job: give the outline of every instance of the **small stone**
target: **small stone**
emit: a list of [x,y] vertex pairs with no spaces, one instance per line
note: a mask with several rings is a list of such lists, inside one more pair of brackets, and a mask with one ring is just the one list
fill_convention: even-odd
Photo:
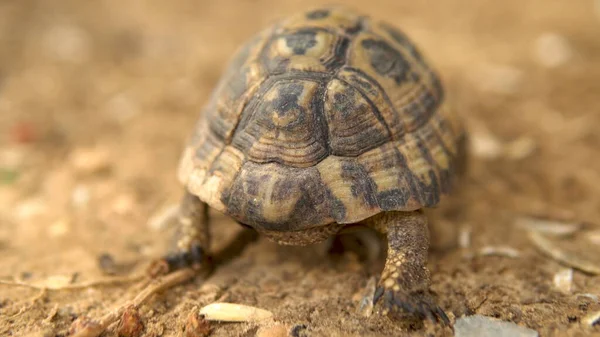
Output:
[[116,263],[114,259],[111,254],[106,253],[102,253],[98,258],[98,265],[101,270],[105,273],[111,275],[116,274],[117,268],[117,267]]
[[566,38],[558,34],[549,32],[543,34],[536,39],[535,44],[535,55],[537,60],[545,67],[552,68],[560,66],[569,61],[573,53],[569,43]]
[[131,195],[127,194],[124,194],[119,196],[113,201],[112,206],[112,211],[119,215],[124,215],[131,214],[135,208],[136,202],[135,198]]
[[23,146],[9,146],[0,150],[0,167],[7,170],[17,170],[22,167],[25,160],[26,154],[27,152]]
[[37,216],[42,215],[47,212],[47,205],[42,199],[38,198],[33,198],[25,201],[16,206],[15,213],[16,218],[22,221],[29,220]]
[[515,324],[510,322],[501,321],[496,319],[478,315],[463,317],[456,320],[454,327],[456,337],[479,337],[483,336],[490,337],[537,337],[539,336],[538,332]]
[[473,133],[471,137],[471,145],[470,143],[471,151],[475,157],[479,157],[483,159],[497,159],[502,155],[503,149],[502,143],[493,135],[488,133]]
[[47,232],[49,237],[56,238],[61,237],[68,233],[70,228],[69,222],[68,220],[63,218],[58,220],[54,222],[47,228]]
[[137,310],[133,307],[128,307],[122,315],[120,323],[118,327],[118,337],[136,337],[141,336],[144,326],[142,322],[141,318]]
[[32,123],[21,121],[12,126],[11,130],[10,130],[12,141],[16,143],[21,144],[32,143],[38,139],[38,134],[36,129]]
[[80,173],[86,174],[90,174],[97,173],[108,168],[110,164],[110,155],[107,149],[97,147],[95,148],[83,148],[77,149],[71,154],[70,158],[70,162],[76,171]]
[[288,337],[288,330],[285,325],[279,324],[275,324],[275,325],[268,327],[261,328],[258,332],[257,331],[256,337]]
[[46,50],[55,58],[62,61],[77,63],[81,63],[87,59],[90,53],[90,40],[88,34],[82,29],[74,25],[58,25],[47,29],[43,37],[43,44]]
[[506,65],[490,64],[480,66],[474,70],[472,80],[477,87],[484,91],[500,94],[512,94],[518,91],[521,85],[523,77],[522,71],[514,67]]
[[136,101],[135,101],[125,93],[119,93],[108,100],[105,107],[105,113],[112,119],[121,124],[123,124],[129,121],[139,114],[141,110],[140,109]]
[[573,269],[569,268],[565,268],[554,274],[553,281],[554,285],[562,292],[566,294],[570,294],[572,290],[573,274]]
[[71,284],[74,278],[74,275],[52,275],[44,279],[33,283],[38,287],[50,289],[60,289],[65,287]]
[[74,207],[80,209],[84,208],[88,205],[91,198],[90,188],[84,185],[78,185],[73,189],[71,197],[71,202]]
[[587,315],[582,319],[582,323],[590,327],[598,324],[599,322],[600,324],[600,311],[595,311],[597,312],[592,312]]
[[516,160],[520,160],[528,157],[533,154],[537,147],[536,142],[532,138],[526,137],[521,137],[507,144],[505,148],[505,155],[510,159]]
[[471,245],[471,233],[472,231],[470,227],[464,226],[460,229],[458,237],[458,244],[460,248],[465,249],[470,247]]
[[205,337],[210,335],[212,328],[211,330],[210,322],[206,320],[202,317],[195,310],[190,313],[186,322],[184,329],[184,337]]

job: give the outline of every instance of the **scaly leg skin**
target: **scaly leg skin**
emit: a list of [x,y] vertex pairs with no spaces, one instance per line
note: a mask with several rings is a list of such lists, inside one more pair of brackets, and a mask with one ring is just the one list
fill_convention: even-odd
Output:
[[429,244],[429,233],[426,216],[420,211],[412,212],[386,212],[369,219],[366,223],[388,237],[388,256],[378,285],[376,289],[373,304],[377,305],[380,301],[384,315],[407,316],[420,319],[424,319],[449,325],[449,320],[445,313],[436,303],[429,291],[430,279],[429,272],[426,267]]
[[175,238],[175,247],[174,252],[162,258],[158,263],[159,267],[153,265],[150,274],[161,274],[188,267],[199,269],[206,267],[210,267],[210,259],[207,253],[210,244],[209,229],[209,207],[196,196],[186,191],[181,202],[177,220],[177,230]]

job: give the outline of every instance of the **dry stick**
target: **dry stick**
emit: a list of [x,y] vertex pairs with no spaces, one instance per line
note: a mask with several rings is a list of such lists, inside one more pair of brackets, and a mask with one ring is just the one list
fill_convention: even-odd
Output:
[[[81,330],[74,333],[71,337],[97,337],[111,324],[118,320],[126,309],[130,307],[138,308],[142,304],[153,294],[184,282],[196,276],[198,272],[188,268],[175,271],[164,276],[155,283],[148,286],[137,295],[133,300],[127,301],[112,311],[102,317],[97,321],[93,321],[88,324]],[[243,230],[237,234],[235,239],[215,254],[213,261],[215,266],[225,264],[232,260],[240,254],[247,245],[257,240],[258,234],[253,230]],[[210,270],[205,271],[208,274]]]
[[542,234],[535,232],[529,232],[529,236],[532,241],[540,250],[556,260],[584,272],[594,275],[600,275],[600,267],[589,261],[581,258],[569,252],[561,250],[555,247],[549,239],[545,238]]
[[196,271],[188,268],[175,271],[159,279],[157,283],[149,285],[143,290],[133,299],[127,301],[119,306],[114,310],[106,314],[97,321],[84,327],[82,330],[76,332],[71,336],[76,337],[97,337],[111,324],[119,319],[127,308],[131,307],[138,308],[154,294],[178,284],[182,283],[190,279],[196,275]]
[[118,277],[110,278],[99,280],[95,280],[74,284],[55,287],[40,286],[20,281],[14,281],[0,280],[0,285],[14,286],[18,286],[41,290],[72,290],[83,289],[98,286],[104,286],[122,283],[132,282],[137,281],[142,279],[146,276],[142,274],[143,275],[136,275],[128,277]]

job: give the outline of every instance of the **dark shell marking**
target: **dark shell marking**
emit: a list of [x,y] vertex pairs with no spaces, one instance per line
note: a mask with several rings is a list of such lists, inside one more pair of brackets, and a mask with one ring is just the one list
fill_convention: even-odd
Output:
[[337,8],[316,10],[288,19],[263,32],[242,47],[229,66],[203,113],[180,164],[179,178],[191,192],[214,208],[230,215],[240,222],[268,231],[296,231],[333,223],[343,224],[358,222],[383,211],[406,211],[435,206],[442,196],[450,192],[455,171],[461,168],[463,130],[459,120],[443,101],[444,95],[440,80],[407,37],[400,31],[384,23],[377,23],[350,11]]

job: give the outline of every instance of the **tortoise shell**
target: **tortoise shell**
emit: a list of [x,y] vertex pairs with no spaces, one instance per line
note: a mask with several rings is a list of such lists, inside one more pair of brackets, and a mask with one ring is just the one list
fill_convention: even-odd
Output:
[[242,223],[267,230],[286,231],[306,229],[322,225],[355,223],[384,211],[408,211],[435,206],[450,189],[461,154],[463,130],[459,120],[447,106],[439,78],[406,35],[388,24],[376,21],[345,8],[336,7],[312,10],[286,19],[259,33],[242,46],[233,58],[203,112],[180,161],[179,178],[189,191],[213,208],[229,215]]

